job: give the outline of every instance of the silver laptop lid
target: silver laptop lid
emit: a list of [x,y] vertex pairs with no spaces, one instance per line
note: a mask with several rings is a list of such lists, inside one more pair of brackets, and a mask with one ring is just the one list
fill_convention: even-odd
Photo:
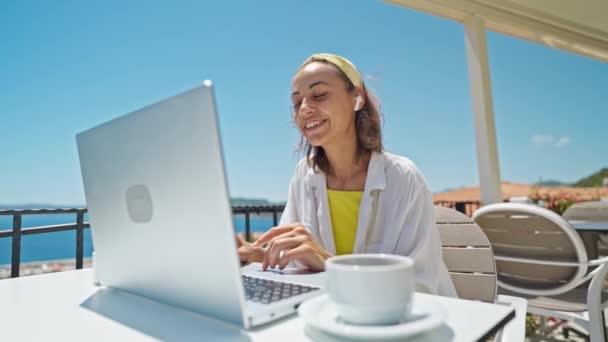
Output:
[[81,133],[76,137],[84,186],[96,256],[96,267],[99,279],[103,285],[123,290],[241,325],[247,324],[244,311],[244,293],[240,273],[240,263],[237,255],[214,98],[211,82],[206,81],[203,85],[123,116]]

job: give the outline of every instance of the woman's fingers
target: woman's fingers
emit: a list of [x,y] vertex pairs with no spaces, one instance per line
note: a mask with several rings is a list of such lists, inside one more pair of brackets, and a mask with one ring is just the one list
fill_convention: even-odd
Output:
[[324,253],[313,246],[306,244],[290,250],[285,253],[281,259],[279,263],[279,268],[284,269],[290,261],[297,261],[309,270],[314,271],[322,271],[326,268],[324,263],[326,258]]
[[297,247],[302,242],[296,237],[288,237],[281,239],[273,239],[265,251],[265,255],[264,260],[262,263],[262,269],[265,270],[269,267],[272,268],[276,267],[281,255],[281,251],[292,248]]
[[[257,239],[251,246],[255,248],[259,248],[266,243],[268,243],[262,262],[262,269],[274,268],[278,266],[283,270],[291,260],[299,260],[308,268],[314,270],[324,270],[324,261],[328,253],[316,243],[309,230],[299,223],[274,227]],[[285,252],[282,256],[282,252]]]
[[325,249],[313,240],[310,240],[305,242],[298,247],[289,250],[284,253],[279,263],[279,268],[282,269],[290,262],[296,260],[309,270],[316,271],[325,271],[325,260],[332,255],[325,250]]
[[278,264],[281,257],[281,252],[286,251],[299,246],[304,242],[301,237],[288,237],[283,239],[277,240],[273,240],[272,246],[269,246],[267,256],[268,254],[268,266],[271,268],[275,268]]
[[291,224],[291,225],[280,226],[274,227],[269,230],[257,239],[253,244],[255,247],[260,246],[267,242],[271,240],[275,237],[290,231],[294,229],[295,224]]
[[308,246],[304,245],[302,245],[295,248],[289,250],[284,253],[280,260],[279,265],[279,269],[283,270],[289,263],[290,262],[294,260],[298,260],[304,256],[305,256],[310,253]]
[[269,248],[270,248],[278,241],[286,238],[290,238],[298,236],[298,235],[293,233],[293,231],[289,231],[287,232],[276,236],[267,243],[266,247]]
[[252,245],[256,247],[268,242],[281,235],[288,233],[292,233],[298,235],[306,235],[310,236],[309,232],[302,224],[298,223],[295,223],[287,225],[274,227],[272,228],[257,239]]

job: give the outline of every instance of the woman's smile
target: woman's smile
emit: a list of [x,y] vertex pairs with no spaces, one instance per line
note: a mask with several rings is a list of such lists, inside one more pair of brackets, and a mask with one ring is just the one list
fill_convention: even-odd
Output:
[[307,135],[312,134],[318,133],[319,132],[324,128],[327,121],[328,120],[315,120],[307,122],[304,126],[304,130]]

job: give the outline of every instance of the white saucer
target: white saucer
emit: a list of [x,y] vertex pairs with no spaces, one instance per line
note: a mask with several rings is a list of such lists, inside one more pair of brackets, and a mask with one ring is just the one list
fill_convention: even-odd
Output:
[[408,320],[398,324],[390,325],[370,326],[349,324],[341,320],[338,316],[333,303],[326,293],[306,301],[299,306],[298,311],[299,316],[309,325],[323,332],[350,339],[365,340],[397,339],[415,335],[435,328],[443,323],[445,319],[445,311],[441,305],[433,301],[414,302],[411,316]]

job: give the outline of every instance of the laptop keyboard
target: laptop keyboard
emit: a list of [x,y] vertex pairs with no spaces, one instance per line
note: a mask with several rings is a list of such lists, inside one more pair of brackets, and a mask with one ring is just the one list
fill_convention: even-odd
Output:
[[270,280],[246,276],[242,276],[246,295],[246,299],[264,304],[269,304],[284,299],[313,291],[320,288]]

